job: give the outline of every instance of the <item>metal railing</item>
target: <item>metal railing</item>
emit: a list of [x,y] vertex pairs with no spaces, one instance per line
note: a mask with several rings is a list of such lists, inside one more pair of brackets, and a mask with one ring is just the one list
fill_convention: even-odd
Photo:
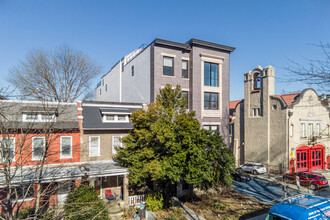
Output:
[[146,195],[144,194],[141,195],[129,196],[128,202],[129,206],[132,206],[140,204],[141,202],[145,202],[146,200]]

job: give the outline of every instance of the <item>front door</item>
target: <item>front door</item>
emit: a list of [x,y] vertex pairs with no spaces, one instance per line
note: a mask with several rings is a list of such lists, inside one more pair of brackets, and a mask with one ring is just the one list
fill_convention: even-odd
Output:
[[311,149],[311,169],[313,170],[318,169],[322,169],[323,163],[322,164],[323,153],[323,149],[317,148],[315,149]]
[[308,169],[308,150],[306,149],[302,150],[297,150],[297,163],[296,161],[297,165],[297,170],[298,172],[303,171],[307,171]]
[[68,184],[64,184],[60,186],[59,185],[58,191],[58,195],[57,193],[58,199],[58,204],[59,206],[64,205],[65,202],[68,195],[70,191],[70,185]]

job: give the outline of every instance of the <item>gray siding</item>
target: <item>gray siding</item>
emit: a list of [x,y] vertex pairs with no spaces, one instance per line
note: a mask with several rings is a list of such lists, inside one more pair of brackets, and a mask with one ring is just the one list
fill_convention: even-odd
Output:
[[[150,54],[151,48],[150,46],[142,52],[126,65],[122,74],[122,102],[148,103],[150,102]],[[132,67],[134,64],[134,76],[132,76]]]

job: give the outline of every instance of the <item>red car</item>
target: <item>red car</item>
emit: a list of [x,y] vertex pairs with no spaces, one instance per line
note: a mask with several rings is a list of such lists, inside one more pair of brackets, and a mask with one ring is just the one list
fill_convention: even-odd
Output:
[[322,175],[310,172],[297,172],[295,173],[288,173],[284,175],[283,176],[283,181],[288,183],[292,183],[296,184],[296,176],[298,176],[300,181],[300,185],[309,187],[313,190],[323,188],[325,188],[329,186],[328,184],[328,180]]

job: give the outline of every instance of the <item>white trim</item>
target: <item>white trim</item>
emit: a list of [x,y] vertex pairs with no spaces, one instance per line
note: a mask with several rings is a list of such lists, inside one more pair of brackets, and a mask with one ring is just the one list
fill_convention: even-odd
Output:
[[202,58],[203,59],[208,59],[209,58],[218,60],[221,59],[219,60],[224,60],[225,58],[225,57],[213,55],[211,54],[200,53],[200,55]]
[[118,112],[102,112],[103,115],[131,115],[132,113]]
[[[165,57],[164,56],[175,58],[177,56],[174,54],[164,53],[161,53],[161,56]],[[174,65],[174,62],[173,63]]]
[[78,119],[83,119],[85,117],[82,116],[78,116]]
[[[60,159],[71,159],[72,157],[72,136],[61,136],[60,139]],[[62,139],[63,137],[70,138],[71,140],[70,147],[71,151],[70,149],[70,154],[69,156],[65,156],[61,153],[63,152],[62,149]]]
[[220,127],[221,123],[222,122],[202,122],[203,127],[205,125],[219,125]]
[[[50,104],[65,105],[77,105],[77,103],[67,103],[57,102],[41,101],[29,101],[13,100],[0,100],[0,102],[7,102],[22,103],[26,103],[33,104],[31,103],[42,104]],[[44,106],[51,107],[57,107],[55,106],[46,105]]]
[[[100,136],[89,136],[89,157],[93,157],[100,156]],[[93,155],[91,153],[91,138],[93,137],[97,137],[98,139],[98,150],[97,154]]]
[[83,108],[82,107],[78,107],[77,110],[79,111],[83,111]]
[[[23,113],[22,116],[22,122],[56,122],[56,118],[55,113],[50,113],[44,112],[48,115],[52,115],[52,119],[48,120],[49,119],[42,119],[43,113],[37,112],[39,113],[34,113],[30,112],[32,113]],[[37,115],[37,119],[33,120],[35,119],[27,119],[27,115],[29,115],[30,114]]]
[[17,202],[22,202],[31,201],[35,199],[34,197],[32,198],[18,199]]
[[183,60],[189,61],[191,59],[188,57],[181,57],[182,61]]
[[[102,122],[107,123],[128,123],[129,121],[129,116],[126,114],[122,114],[119,116],[123,116],[123,115],[125,116],[125,120],[118,120],[118,115],[112,114],[104,114],[102,118]],[[106,117],[112,115],[114,116],[114,120],[107,120]]]
[[[43,157],[39,158],[38,157],[34,157],[34,139],[40,138],[43,139],[44,143],[44,152],[42,153],[45,153],[45,145],[46,145],[45,141],[45,137],[32,137],[32,154],[31,161],[39,161],[43,159]],[[45,156],[44,154],[43,156]]]

